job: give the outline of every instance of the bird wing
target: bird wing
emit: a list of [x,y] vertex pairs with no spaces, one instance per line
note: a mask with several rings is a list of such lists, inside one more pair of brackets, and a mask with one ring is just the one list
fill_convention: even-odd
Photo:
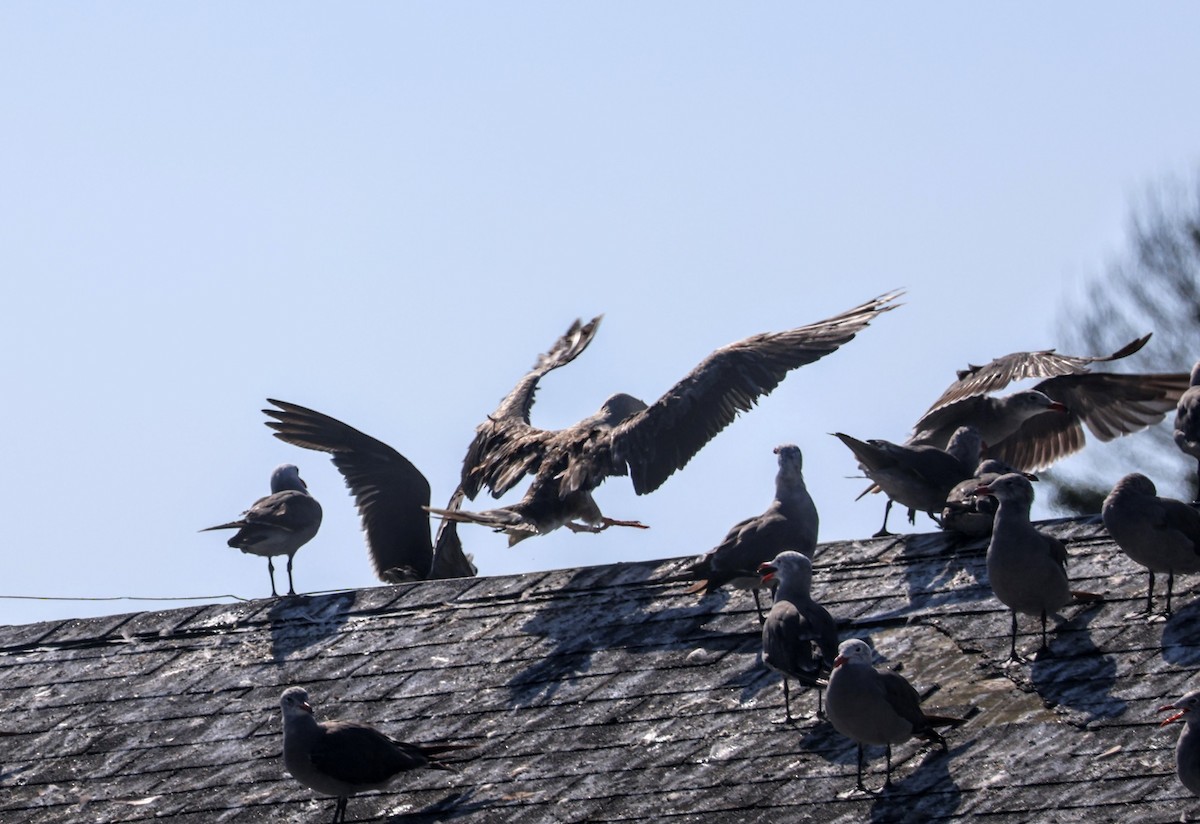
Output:
[[398,773],[426,765],[429,761],[417,745],[396,741],[376,729],[359,723],[334,721],[323,724],[324,733],[311,749],[310,758],[314,766],[327,775],[350,784],[372,786],[386,781]]
[[422,579],[428,577],[433,559],[428,513],[421,508],[430,503],[430,487],[424,475],[400,453],[383,443],[329,416],[292,403],[267,399],[280,409],[263,409],[265,414],[275,419],[266,422],[278,438],[293,445],[328,453],[355,498],[367,540],[369,552],[376,574],[382,576],[390,570],[403,570],[383,580],[393,580],[410,575]]
[[1039,383],[1035,388],[1068,407],[1068,414],[1046,412],[1026,420],[1017,431],[997,443],[988,445],[988,456],[998,458],[1022,471],[1036,472],[1048,467],[1058,460],[1082,449],[1085,444],[1084,425],[1098,439],[1105,442],[1156,424],[1175,408],[1179,397],[1189,387],[1188,373],[1137,374],[1086,373],[1053,377]]
[[[451,518],[443,518],[437,532],[434,544],[434,558],[430,575],[431,579],[474,577],[478,571],[471,558],[464,551],[457,530],[457,521]],[[446,511],[459,511],[464,497],[462,489],[458,486],[446,506]]]
[[1063,375],[1086,373],[1091,363],[1117,360],[1136,353],[1149,341],[1151,333],[1134,340],[1107,356],[1075,356],[1058,354],[1054,349],[1029,352],[1012,353],[993,360],[983,366],[971,365],[957,373],[958,377],[928,409],[926,415],[942,407],[968,397],[995,392],[1015,381],[1030,378],[1045,378]]
[[627,466],[637,494],[651,493],[676,471],[683,468],[698,451],[731,422],[739,412],[750,410],[760,397],[770,393],[790,371],[825,357],[852,339],[878,315],[894,308],[901,291],[881,296],[831,318],[784,332],[759,334],[716,350],[653,404],[610,430],[597,430],[580,434],[595,441],[590,453],[611,452],[611,460],[602,462],[612,466]]
[[269,526],[293,532],[311,528],[314,521],[319,524],[322,517],[322,511],[319,503],[306,492],[295,490],[285,490],[259,499],[243,516],[242,521],[247,524]]
[[599,315],[584,325],[578,318],[545,354],[540,355],[532,368],[516,385],[493,412],[476,429],[476,434],[465,455],[462,467],[461,487],[466,497],[473,500],[482,488],[488,487],[496,498],[500,497],[529,472],[536,472],[543,454],[543,439],[548,433],[530,425],[530,415],[539,381],[545,374],[571,362],[586,349],[595,335],[603,315]]
[[884,689],[886,700],[896,714],[903,718],[912,725],[914,732],[922,730],[928,726],[923,712],[920,706],[920,697],[914,687],[900,674],[888,669],[877,669],[876,672]]

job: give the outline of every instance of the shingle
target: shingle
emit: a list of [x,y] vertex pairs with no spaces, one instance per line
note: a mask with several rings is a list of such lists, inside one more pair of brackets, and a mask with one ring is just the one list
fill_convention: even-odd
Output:
[[[898,664],[931,706],[970,717],[950,734],[948,754],[909,743],[894,748],[896,788],[873,798],[852,791],[856,748],[824,722],[783,723],[780,679],[761,665],[758,621],[749,595],[733,591],[701,599],[658,581],[683,567],[683,559],[374,588],[366,590],[0,628],[0,726],[19,735],[0,739],[0,820],[58,822],[278,822],[326,818],[333,806],[287,777],[280,761],[279,692],[291,683],[306,686],[320,716],[360,718],[409,741],[455,740],[476,745],[457,773],[419,772],[351,803],[358,820],[409,822],[663,821],[668,822],[894,821],[1083,822],[1174,819],[1197,804],[1175,779],[1172,755],[1177,730],[1156,728],[1156,709],[1193,686],[1200,663],[1200,602],[1191,602],[1188,579],[1177,581],[1176,614],[1166,622],[1128,616],[1144,604],[1145,574],[1116,550],[1097,523],[1057,521],[1050,528],[1067,543],[1074,587],[1105,593],[1104,604],[1066,607],[1046,658],[1006,667],[1009,615],[986,588],[985,543],[929,534],[821,545],[816,555],[814,593],[837,618],[842,636],[865,637],[889,665]],[[868,747],[870,783],[882,783],[882,749]],[[1022,616],[1019,648],[1036,647],[1035,620]],[[816,701],[804,693],[793,706],[810,713]]]

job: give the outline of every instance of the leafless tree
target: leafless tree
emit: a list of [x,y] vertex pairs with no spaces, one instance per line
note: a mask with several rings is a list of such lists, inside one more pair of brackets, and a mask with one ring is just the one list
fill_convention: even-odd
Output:
[[[1128,249],[1106,267],[1104,272],[1085,281],[1083,288],[1063,301],[1058,326],[1062,333],[1064,351],[1107,352],[1148,331],[1155,333],[1150,345],[1136,356],[1132,365],[1119,364],[1125,369],[1141,372],[1187,372],[1200,356],[1200,175],[1191,183],[1176,179],[1152,188],[1130,217]],[[1046,477],[1053,507],[1074,514],[1096,513],[1110,487],[1093,480],[1112,478],[1137,470],[1153,478],[1160,485],[1191,501],[1196,497],[1195,460],[1183,457],[1171,439],[1172,414],[1153,430],[1120,439],[1101,451],[1085,454],[1094,472],[1065,474],[1052,472]]]

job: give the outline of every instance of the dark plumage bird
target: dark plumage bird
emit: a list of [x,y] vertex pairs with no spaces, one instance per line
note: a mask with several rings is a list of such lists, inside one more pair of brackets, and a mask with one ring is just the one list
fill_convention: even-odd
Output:
[[819,515],[804,482],[802,454],[798,446],[787,444],[774,448],[778,459],[774,499],[762,514],[741,521],[730,529],[721,543],[694,561],[683,578],[697,581],[689,591],[707,594],[727,584],[752,589],[761,621],[764,617],[758,592],[763,583],[758,571],[760,565],[772,559],[783,550],[794,550],[809,558],[814,554],[818,537]]
[[[989,458],[981,461],[972,476],[955,485],[948,494],[942,510],[941,525],[944,530],[970,537],[990,536],[997,507],[995,498],[977,493],[978,488],[992,482],[1001,476],[1015,471],[1015,469],[999,460]],[[1020,473],[1031,481],[1038,481],[1037,476],[1030,473]]]
[[[1183,722],[1175,753],[1177,774],[1182,784],[1194,795],[1200,795],[1200,714],[1195,711],[1200,708],[1200,691],[1192,691],[1174,703],[1160,707],[1158,712],[1177,711],[1160,723],[1161,727],[1177,721]],[[1191,820],[1184,818],[1180,820]]]
[[[467,577],[475,574],[475,567],[464,553],[454,524],[446,521],[438,532],[436,545],[431,541],[429,516],[425,508],[430,502],[430,486],[424,475],[400,453],[383,443],[331,417],[302,406],[278,400],[267,399],[279,409],[263,409],[264,413],[274,419],[266,422],[278,438],[293,445],[328,453],[356,500],[374,570],[381,580],[391,583],[432,578]],[[462,494],[457,491],[451,500],[451,507],[456,505]]]
[[996,597],[1013,611],[1009,661],[1020,661],[1015,648],[1018,612],[1041,617],[1042,652],[1047,651],[1047,619],[1074,599],[1086,601],[1100,600],[1099,596],[1070,590],[1066,569],[1068,556],[1064,544],[1056,538],[1039,532],[1030,522],[1030,510],[1035,496],[1030,481],[1021,473],[1009,473],[988,484],[979,486],[976,493],[994,496],[998,503],[986,559],[989,583]]
[[272,494],[259,499],[237,520],[200,530],[238,529],[227,543],[245,553],[267,557],[273,597],[277,595],[272,556],[286,555],[290,596],[295,594],[292,573],[294,556],[298,549],[314,537],[319,529],[322,518],[322,507],[310,494],[295,465],[283,464],[273,470],[270,483]]
[[818,688],[818,717],[821,713],[821,676],[832,670],[838,651],[836,624],[828,611],[811,597],[812,565],[808,557],[796,551],[780,552],[771,562],[760,565],[759,570],[764,584],[774,581],[778,584],[771,609],[762,627],[762,643],[763,661],[768,667],[782,675],[785,701],[785,721],[792,722],[788,681],[793,678],[803,685]]
[[878,669],[873,665],[871,648],[861,639],[849,639],[841,643],[826,691],[826,705],[829,721],[839,732],[858,743],[856,787],[867,792],[863,783],[864,745],[886,746],[887,760],[885,788],[891,786],[891,746],[916,737],[939,744],[942,749],[946,749],[946,741],[934,727],[961,725],[964,719],[925,714],[921,707],[919,695],[909,682],[899,673],[886,669]]
[[[958,373],[958,380],[951,384],[916,424],[908,443],[944,446],[957,426],[972,425],[979,431],[990,457],[1000,459],[1021,471],[1037,472],[1085,446],[1084,426],[1100,441],[1108,441],[1158,423],[1174,408],[1188,385],[1188,376],[1182,373],[1152,374],[1092,373],[1089,365],[1124,358],[1143,348],[1150,334],[1133,341],[1108,356],[1088,357],[1061,355],[1052,350],[1012,353],[982,366],[971,366]],[[1029,378],[1045,378],[1030,389],[999,397],[991,394],[1012,382]]]
[[1107,530],[1120,549],[1130,558],[1148,570],[1147,613],[1152,613],[1155,573],[1167,573],[1166,615],[1170,616],[1174,573],[1200,573],[1200,513],[1187,504],[1177,500],[1158,496],[1154,483],[1141,473],[1131,473],[1119,480],[1103,503],[1102,518]]
[[915,523],[915,511],[925,511],[936,523],[950,491],[957,483],[970,476],[978,463],[982,444],[978,431],[968,425],[955,430],[944,449],[927,445],[902,445],[879,439],[861,441],[843,433],[834,433],[854,454],[863,473],[875,483],[858,497],[881,490],[888,496],[883,524],[874,537],[888,536],[887,521],[893,501],[909,508],[909,523]]
[[350,721],[316,722],[305,689],[290,686],[282,694],[280,703],[283,715],[283,757],[286,770],[303,785],[318,792],[337,797],[333,824],[344,821],[349,797],[360,792],[384,789],[400,774],[422,767],[449,770],[455,769],[440,759],[443,754],[471,746],[457,744],[421,745],[396,740],[368,725]]
[[1200,491],[1200,362],[1197,362],[1191,370],[1188,389],[1180,396],[1176,409],[1176,415],[1173,428],[1174,442],[1183,453],[1197,459],[1197,487]]
[[651,406],[627,394],[612,395],[597,413],[564,430],[542,430],[530,424],[529,413],[537,372],[529,374],[480,426],[463,462],[462,488],[469,499],[485,488],[499,498],[528,474],[534,478],[524,498],[514,505],[479,513],[434,511],[440,516],[483,524],[508,533],[512,542],[564,526],[577,531],[598,531],[613,525],[643,526],[634,522],[618,522],[603,516],[591,493],[609,476],[630,475],[636,494],[646,494],[658,488],[736,417],[774,389],[792,370],[826,356],[845,344],[881,313],[894,308],[898,292],[882,296],[829,319],[784,332],[760,334],[716,350]]

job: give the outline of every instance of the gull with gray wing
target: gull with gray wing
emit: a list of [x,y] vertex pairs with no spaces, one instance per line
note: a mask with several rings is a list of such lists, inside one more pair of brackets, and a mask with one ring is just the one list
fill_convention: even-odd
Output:
[[283,761],[288,772],[306,787],[337,798],[333,823],[344,822],[349,798],[357,793],[384,789],[401,774],[423,767],[453,771],[454,767],[441,760],[444,754],[472,746],[460,744],[423,745],[399,741],[370,726],[352,721],[316,721],[305,689],[290,686],[282,693],[280,702],[283,716]]
[[1175,756],[1177,774],[1182,784],[1194,795],[1200,795],[1200,711],[1200,691],[1191,691],[1174,703],[1160,707],[1158,712],[1175,711],[1173,715],[1160,722],[1159,727],[1178,721],[1184,723],[1176,745]]
[[1197,460],[1197,494],[1200,498],[1200,362],[1196,362],[1191,370],[1188,389],[1181,395],[1176,408],[1176,415],[1173,428],[1174,442],[1183,453]]
[[322,520],[322,507],[310,494],[295,465],[283,464],[273,470],[270,482],[271,494],[259,499],[237,520],[200,530],[238,529],[227,543],[245,553],[267,557],[272,593],[276,597],[272,556],[286,555],[290,596],[295,594],[292,574],[294,554],[317,534]]

